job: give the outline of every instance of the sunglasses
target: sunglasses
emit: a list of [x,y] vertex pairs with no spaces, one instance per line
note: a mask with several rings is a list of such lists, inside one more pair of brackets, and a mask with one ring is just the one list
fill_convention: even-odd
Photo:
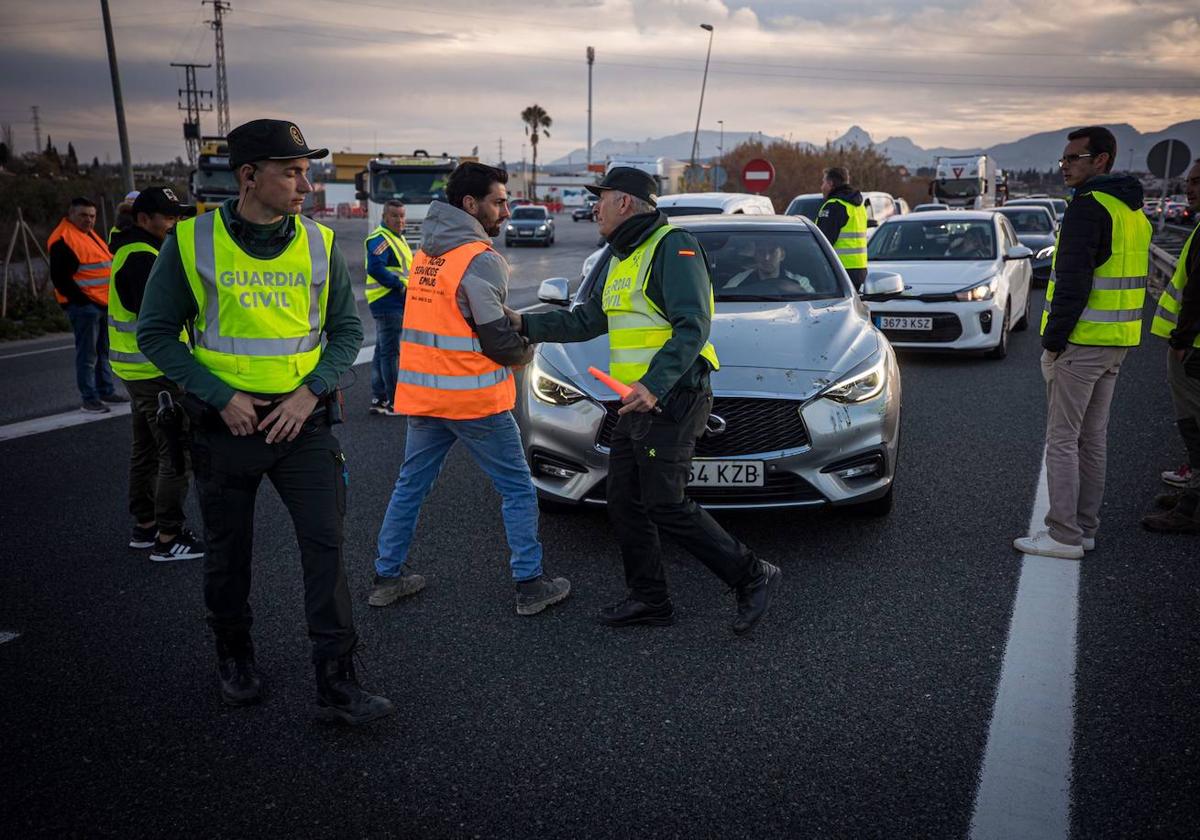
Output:
[[1094,157],[1093,153],[1071,153],[1073,154],[1068,154],[1058,160],[1058,164],[1060,168],[1074,163],[1082,159]]

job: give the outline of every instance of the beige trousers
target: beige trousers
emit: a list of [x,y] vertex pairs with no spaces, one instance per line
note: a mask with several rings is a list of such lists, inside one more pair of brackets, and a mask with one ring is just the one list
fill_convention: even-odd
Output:
[[1069,344],[1063,352],[1055,355],[1044,350],[1041,361],[1042,373],[1047,384],[1046,465],[1049,502],[1045,523],[1052,538],[1067,545],[1080,545],[1083,538],[1094,538],[1098,528],[1106,474],[1107,425],[1118,372],[1129,348]]

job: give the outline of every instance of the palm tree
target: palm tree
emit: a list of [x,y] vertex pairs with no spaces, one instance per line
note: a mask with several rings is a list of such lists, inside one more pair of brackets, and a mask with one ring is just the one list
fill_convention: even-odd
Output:
[[534,104],[521,111],[521,118],[525,125],[525,133],[529,136],[532,149],[532,172],[530,178],[530,198],[536,201],[536,187],[537,155],[539,134],[549,138],[548,128],[552,125],[552,119],[541,106]]

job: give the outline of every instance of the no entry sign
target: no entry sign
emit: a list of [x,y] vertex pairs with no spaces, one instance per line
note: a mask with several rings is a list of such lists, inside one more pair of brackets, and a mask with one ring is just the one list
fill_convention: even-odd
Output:
[[760,158],[748,161],[743,168],[741,175],[743,183],[748,191],[755,193],[765,192],[772,185],[775,175],[774,166],[768,160]]

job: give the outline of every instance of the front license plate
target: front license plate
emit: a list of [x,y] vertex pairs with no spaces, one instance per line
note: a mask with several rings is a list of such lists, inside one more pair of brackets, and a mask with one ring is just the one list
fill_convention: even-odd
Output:
[[689,476],[689,486],[696,487],[761,487],[764,483],[764,467],[762,461],[693,460]]
[[877,316],[877,326],[884,331],[892,330],[928,331],[933,329],[932,317],[883,316]]
[[525,237],[529,237],[533,235],[533,231],[529,230],[519,229],[519,236]]

